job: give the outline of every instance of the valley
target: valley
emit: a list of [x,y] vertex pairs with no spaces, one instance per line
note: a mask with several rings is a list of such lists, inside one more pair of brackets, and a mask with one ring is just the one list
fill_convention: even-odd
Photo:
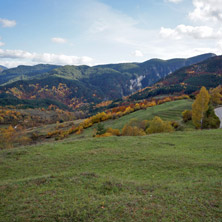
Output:
[[[1,202],[0,221],[8,222],[17,221],[133,221],[169,221],[221,221],[221,177],[222,139],[219,119],[216,115],[222,103],[221,73],[222,59],[216,56],[199,63],[179,69],[172,73],[143,87],[143,79],[137,75],[136,80],[130,81],[134,74],[120,74],[112,70],[110,74],[98,73],[105,67],[53,67],[44,65],[32,67],[34,71],[18,80],[21,76],[1,85],[0,102],[1,106],[0,115],[0,196]],[[136,64],[122,65],[108,65],[110,69],[128,67],[135,69]],[[119,85],[123,81],[124,85],[128,80],[131,84],[125,93]],[[51,69],[46,73],[36,74],[35,68],[42,70]],[[80,69],[86,73],[93,68],[95,73],[83,74]],[[31,67],[20,67],[22,71]],[[200,106],[200,100],[206,104]],[[129,95],[131,89],[136,91]],[[204,116],[198,116],[201,111]]]
[[222,0],[139,0],[135,1],[117,0],[110,1],[106,0],[32,0],[6,1],[0,0],[0,222],[222,222],[222,216],[222,26]]
[[[75,109],[80,108],[87,110],[90,108],[103,101],[120,99],[123,97],[128,96],[146,87],[151,86],[162,78],[164,78],[169,74],[183,67],[194,64],[215,56],[215,54],[209,53],[186,59],[175,59],[167,60],[153,59],[140,63],[133,63],[111,64],[90,67],[88,66],[63,66],[47,65],[25,66],[20,66],[16,68],[4,70],[0,74],[0,104],[15,105],[13,104],[31,103],[26,100],[41,100],[50,99],[51,103],[60,106],[67,106],[67,109]],[[178,89],[174,87],[170,92],[180,92],[184,90],[183,87]],[[194,89],[188,92],[190,93],[198,89],[196,86]]]

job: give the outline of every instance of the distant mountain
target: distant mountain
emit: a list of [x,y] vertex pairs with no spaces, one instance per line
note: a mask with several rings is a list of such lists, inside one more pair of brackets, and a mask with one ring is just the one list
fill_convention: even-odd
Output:
[[34,99],[36,100],[19,99],[16,97],[10,94],[5,93],[1,93],[3,94],[0,94],[0,102],[1,106],[8,105],[17,106],[18,104],[20,108],[37,108],[41,107],[48,108],[48,106],[52,104],[52,105],[56,105],[58,107],[62,109],[68,109],[68,107],[64,105],[64,104],[54,100],[48,99]]
[[47,98],[58,101],[72,108],[77,108],[80,106],[94,104],[106,100],[111,100],[127,96],[136,91],[145,87],[150,86],[174,71],[182,67],[199,62],[216,55],[213,54],[206,54],[186,59],[174,59],[168,60],[152,59],[142,63],[128,63],[101,65],[92,67],[86,66],[61,66],[63,67],[47,65],[27,66],[20,66],[16,68],[3,71],[0,75],[0,93],[6,93],[11,94],[20,99],[42,99]]
[[4,70],[6,70],[8,68],[0,65],[0,73]]
[[11,83],[20,80],[27,80],[31,78],[37,77],[37,76],[52,70],[53,69],[60,67],[57,65],[39,64],[40,65],[31,66],[27,66],[21,65],[15,68],[7,69],[3,70],[0,74],[0,85],[2,84]]
[[128,97],[132,100],[139,100],[161,95],[176,94],[180,94],[184,93],[187,94],[191,94],[199,89],[203,86],[209,89],[210,88],[215,87],[222,84],[222,56],[215,56],[217,57],[210,58],[200,63],[195,64],[187,67],[182,68],[167,76],[163,79],[158,82],[151,87],[144,88],[144,89]]

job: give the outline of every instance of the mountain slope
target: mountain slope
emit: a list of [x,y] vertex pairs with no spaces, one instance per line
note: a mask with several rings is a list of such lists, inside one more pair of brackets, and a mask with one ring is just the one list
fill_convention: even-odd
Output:
[[35,79],[27,81],[21,80],[5,86],[0,87],[0,94],[5,92],[13,95],[20,99],[43,99],[45,98],[60,102],[67,105],[71,108],[75,108],[80,105],[84,104],[93,103],[97,103],[103,100],[103,94],[98,90],[94,87],[82,83],[76,80],[69,80],[62,78],[52,76],[45,79],[39,79],[38,81]]
[[[0,88],[0,93],[8,93],[13,95],[20,99],[42,99],[47,98],[61,102],[71,108],[76,108],[83,105],[98,103],[105,100],[111,100],[127,96],[139,89],[149,86],[168,74],[173,71],[191,63],[215,56],[214,54],[206,54],[186,59],[178,59],[166,60],[154,59],[141,63],[110,64],[91,67],[87,66],[70,66],[54,67],[50,65],[39,65],[31,67],[24,66],[20,66],[17,68],[4,71],[0,76],[0,83],[4,82]],[[15,81],[17,78],[23,80]]]
[[129,97],[131,99],[143,99],[159,95],[169,94],[176,93],[181,94],[183,93],[190,94],[198,90],[203,86],[208,88],[215,87],[222,84],[222,56],[217,56],[197,64],[182,68],[179,70],[169,75],[155,84],[151,87],[148,87],[134,94]]
[[2,84],[11,83],[20,80],[24,80],[28,79],[33,78],[43,73],[45,73],[49,71],[58,67],[60,67],[56,65],[40,64],[39,65],[31,66],[26,66],[22,65],[15,68],[3,70],[0,74],[0,85]]
[[8,68],[6,68],[6,67],[0,65],[0,73]]

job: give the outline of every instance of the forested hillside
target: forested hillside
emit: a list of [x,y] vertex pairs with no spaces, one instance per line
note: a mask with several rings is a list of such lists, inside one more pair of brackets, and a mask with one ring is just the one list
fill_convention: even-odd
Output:
[[[135,63],[113,64],[103,65],[91,67],[87,66],[62,66],[62,67],[50,65],[37,65],[32,67],[28,66],[20,66],[16,68],[3,71],[0,75],[0,82],[3,86],[0,86],[0,93],[5,93],[10,94],[21,100],[28,99],[34,100],[37,99],[50,99],[54,101],[57,101],[73,109],[81,107],[87,107],[103,101],[121,98],[127,96],[136,91],[153,84],[162,78],[180,68],[203,60],[207,58],[215,56],[214,54],[206,54],[186,59],[176,59],[168,60],[152,59],[142,63]],[[8,105],[11,104],[9,98]]]
[[192,65],[188,67],[181,68],[181,69],[167,76],[163,79],[159,81],[151,87],[148,87],[128,97],[132,100],[137,99],[143,99],[161,95],[176,94],[191,94],[198,90],[203,86],[208,88],[213,88],[221,84],[222,84],[222,56],[217,56],[212,58],[211,58],[200,63]]

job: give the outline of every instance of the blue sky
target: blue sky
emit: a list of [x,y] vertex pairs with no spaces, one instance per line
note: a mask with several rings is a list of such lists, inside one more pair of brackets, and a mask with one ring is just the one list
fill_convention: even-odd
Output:
[[168,59],[178,57],[189,57],[204,53],[211,52],[221,55],[222,45],[222,0],[6,0],[0,0],[0,65],[4,65],[8,67],[14,67],[21,64],[32,65],[40,63],[44,63],[66,65],[82,65],[80,64],[92,65],[108,63],[129,62],[141,62],[153,58]]

